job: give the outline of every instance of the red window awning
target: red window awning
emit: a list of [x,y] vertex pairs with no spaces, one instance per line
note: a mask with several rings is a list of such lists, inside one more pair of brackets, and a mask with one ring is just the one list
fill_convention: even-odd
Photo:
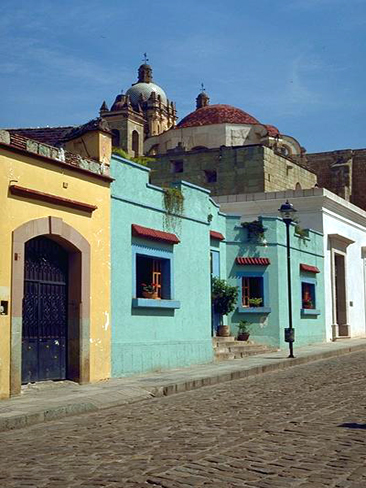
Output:
[[300,266],[300,270],[303,271],[314,273],[320,273],[320,271],[317,267],[301,263]]
[[172,244],[178,244],[180,241],[175,234],[166,232],[145,227],[136,224],[132,224],[132,234],[136,237],[144,238],[146,239],[169,243]]
[[221,241],[225,239],[223,235],[223,234],[220,233],[216,231],[210,231],[210,238],[219,240]]
[[239,265],[257,265],[266,266],[270,264],[270,262],[269,258],[251,257],[237,257],[235,262]]

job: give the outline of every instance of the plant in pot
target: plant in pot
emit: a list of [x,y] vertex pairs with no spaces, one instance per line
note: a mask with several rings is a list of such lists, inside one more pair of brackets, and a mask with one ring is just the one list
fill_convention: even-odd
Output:
[[237,339],[240,341],[246,341],[249,339],[250,333],[251,323],[245,320],[241,320],[238,325],[238,334]]
[[214,277],[212,280],[212,300],[214,311],[220,315],[220,324],[218,330],[218,335],[225,337],[230,336],[230,326],[222,324],[223,315],[227,315],[232,312],[235,308],[237,303],[238,291],[238,287],[229,285],[225,280]]
[[142,283],[142,296],[145,298],[154,299],[158,299],[158,293],[154,284],[148,284]]
[[261,298],[254,298],[254,297],[249,299],[249,303],[250,307],[260,307],[262,303],[263,299]]
[[313,305],[310,292],[306,291],[305,292],[302,299],[302,303],[303,309],[309,309],[313,308]]

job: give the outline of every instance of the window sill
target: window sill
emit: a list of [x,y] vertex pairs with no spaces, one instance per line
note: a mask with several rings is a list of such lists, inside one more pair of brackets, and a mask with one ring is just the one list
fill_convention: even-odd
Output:
[[238,308],[238,312],[241,313],[247,313],[266,314],[271,313],[271,308],[269,307],[245,307],[239,306]]
[[301,315],[309,316],[320,315],[321,313],[321,311],[317,309],[301,309]]
[[180,301],[173,300],[159,299],[133,298],[132,301],[132,308],[150,308],[171,309],[179,309],[181,305]]

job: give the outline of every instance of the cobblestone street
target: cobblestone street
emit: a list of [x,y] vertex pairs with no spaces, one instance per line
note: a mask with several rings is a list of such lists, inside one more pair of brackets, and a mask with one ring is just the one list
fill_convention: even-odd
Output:
[[231,382],[169,397],[149,400],[126,406],[64,419],[0,434],[0,487],[154,487],[279,487],[309,487],[366,488],[366,380],[365,369],[366,353],[360,352],[329,360],[296,367],[284,371]]

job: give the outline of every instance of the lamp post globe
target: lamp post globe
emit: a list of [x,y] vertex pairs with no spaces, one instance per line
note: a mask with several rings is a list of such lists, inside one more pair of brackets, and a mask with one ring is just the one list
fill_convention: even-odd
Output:
[[292,297],[291,274],[291,263],[290,240],[290,225],[294,220],[294,216],[297,211],[291,203],[287,199],[286,202],[282,204],[280,208],[278,209],[282,219],[286,225],[286,236],[287,258],[288,291],[289,319],[289,327],[285,329],[285,342],[289,342],[289,358],[294,358],[293,349],[293,344],[295,340],[295,331],[293,327],[292,318]]
[[283,220],[288,225],[294,220],[295,214],[297,211],[291,203],[287,200],[286,201],[286,202],[282,204],[280,208],[278,209]]

